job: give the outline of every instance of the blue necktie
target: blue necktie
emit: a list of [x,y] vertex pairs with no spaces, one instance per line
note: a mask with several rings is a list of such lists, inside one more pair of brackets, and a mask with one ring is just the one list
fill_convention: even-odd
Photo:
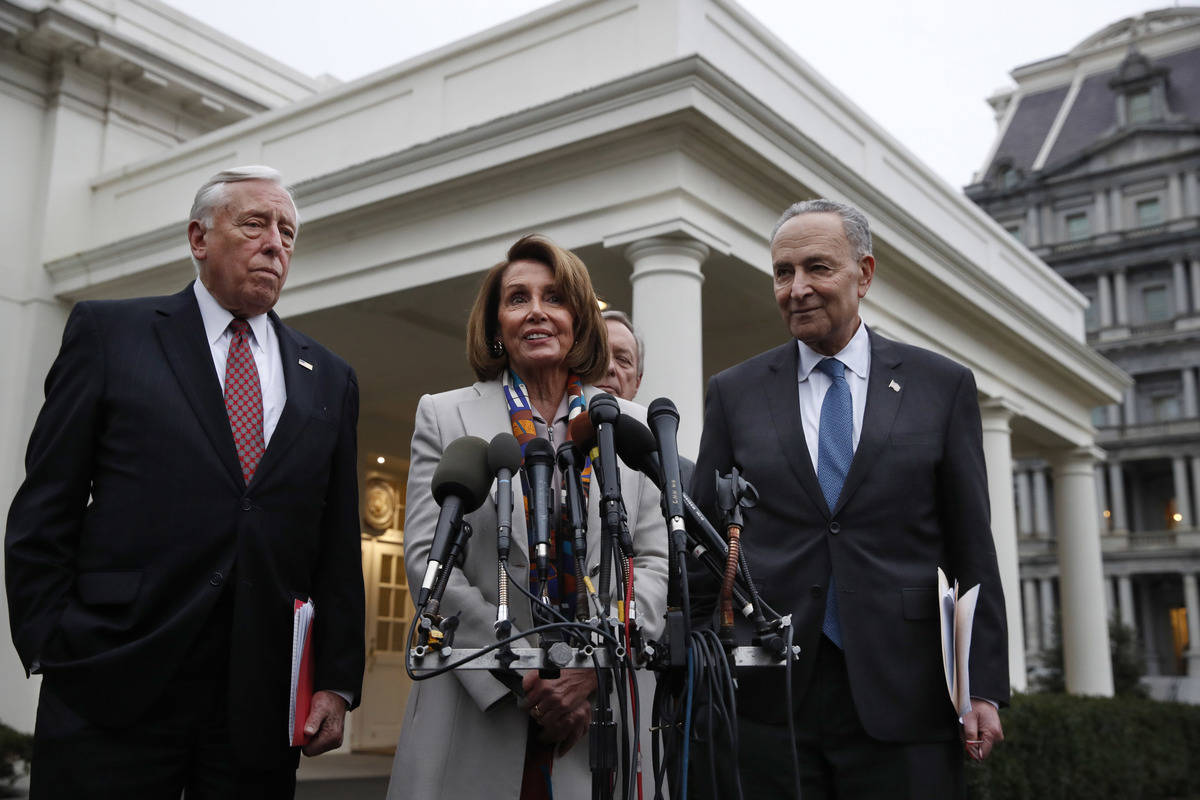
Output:
[[[853,406],[849,386],[844,375],[846,365],[834,358],[825,358],[815,366],[832,380],[822,403],[818,435],[817,477],[831,513],[836,505],[853,457]],[[822,631],[836,645],[841,649],[842,641],[834,577],[830,573]]]

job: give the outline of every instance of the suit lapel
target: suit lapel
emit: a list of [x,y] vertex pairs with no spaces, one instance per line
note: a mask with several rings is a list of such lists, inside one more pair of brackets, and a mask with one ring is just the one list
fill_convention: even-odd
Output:
[[[871,364],[862,430],[857,448],[837,503],[835,513],[845,506],[848,500],[863,480],[881,450],[886,444],[900,406],[905,380],[900,369],[901,359],[896,349],[889,340],[883,338],[868,329],[871,346]],[[892,388],[893,383],[902,389],[897,390]]]
[[[286,399],[284,407],[269,444],[251,482],[251,487],[270,478],[277,465],[298,437],[314,413],[314,395],[322,366],[309,351],[308,345],[300,341],[293,331],[282,323],[273,311],[269,313],[269,321],[274,327],[279,345],[286,390]],[[311,369],[300,365],[301,358],[310,365]]]
[[777,356],[769,365],[770,376],[766,394],[772,420],[785,455],[793,472],[816,507],[822,509],[827,508],[808,450],[799,407],[798,366],[799,355],[794,339],[776,350]]
[[154,324],[155,332],[166,356],[166,360],[179,383],[199,422],[232,479],[240,486],[243,480],[224,401],[197,302],[190,283],[184,291],[166,298],[158,311],[159,317]]
[[[465,435],[473,435],[490,442],[497,432],[510,432],[512,427],[501,385],[498,381],[478,382],[473,387],[480,395],[474,399],[460,404],[458,408]],[[528,535],[525,514],[523,487],[519,474],[514,474],[513,481],[512,545],[529,560]]]

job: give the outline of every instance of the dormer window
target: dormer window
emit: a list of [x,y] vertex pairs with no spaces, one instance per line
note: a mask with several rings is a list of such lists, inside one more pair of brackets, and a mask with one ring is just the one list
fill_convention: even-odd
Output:
[[992,175],[992,184],[997,188],[1003,190],[1011,189],[1017,186],[1021,179],[1021,174],[1013,165],[1007,156],[997,162],[993,168]]
[[1166,97],[1166,84],[1169,70],[1165,67],[1155,66],[1142,54],[1132,45],[1114,76],[1108,83],[1116,96],[1118,125],[1122,127],[1145,124],[1166,119],[1168,112]]
[[1129,124],[1134,125],[1149,122],[1154,119],[1153,108],[1153,100],[1151,90],[1143,89],[1131,92],[1125,96],[1126,110],[1126,117]]

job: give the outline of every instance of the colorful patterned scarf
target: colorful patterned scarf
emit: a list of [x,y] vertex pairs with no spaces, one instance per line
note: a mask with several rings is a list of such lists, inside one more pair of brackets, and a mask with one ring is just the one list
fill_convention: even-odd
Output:
[[[568,619],[574,619],[576,611],[576,585],[574,547],[566,517],[566,503],[560,499],[560,513],[551,531],[547,585],[547,589],[551,604]],[[537,436],[533,411],[528,399],[528,390],[521,378],[510,368],[504,373],[503,386],[514,435],[521,447],[523,456],[526,445]],[[568,401],[568,438],[570,434],[569,422],[587,409],[582,384],[577,374],[571,373],[568,377],[567,389]],[[524,498],[529,552],[534,553],[533,526],[530,517],[529,501],[531,490],[526,472],[523,468],[520,472]],[[583,501],[586,507],[592,469],[591,461],[589,457],[585,462],[581,475]],[[536,562],[530,558],[530,586],[536,586],[539,581]],[[547,420],[547,429],[553,430],[554,420]],[[559,531],[563,532],[560,542]]]

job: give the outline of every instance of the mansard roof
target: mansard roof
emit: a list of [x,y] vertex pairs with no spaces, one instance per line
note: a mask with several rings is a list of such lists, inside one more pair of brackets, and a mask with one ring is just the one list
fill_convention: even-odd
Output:
[[1067,54],[1020,67],[1012,72],[1019,85],[1000,103],[1008,102],[996,145],[981,174],[987,179],[1010,167],[1024,176],[1073,162],[1122,135],[1129,126],[1120,125],[1118,102],[1122,93],[1162,85],[1162,113],[1153,120],[1134,127],[1200,126],[1200,8],[1163,9],[1122,20],[1085,39]]

